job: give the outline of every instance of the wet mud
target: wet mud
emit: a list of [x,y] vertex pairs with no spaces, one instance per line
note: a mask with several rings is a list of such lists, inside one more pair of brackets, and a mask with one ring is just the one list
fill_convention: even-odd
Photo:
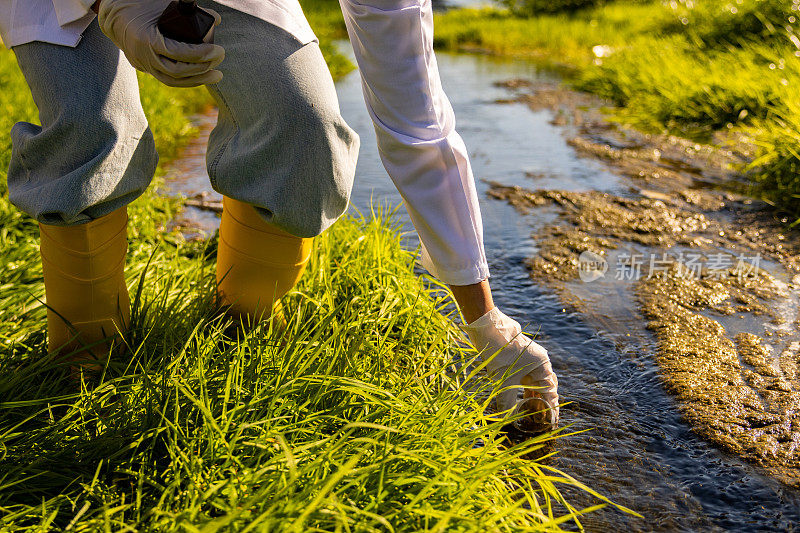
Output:
[[[750,298],[760,307],[770,299],[786,297],[774,278],[763,272],[741,284],[728,282],[738,277],[730,275],[723,281],[710,279],[684,280],[679,277],[676,264],[669,272],[657,274],[636,287],[643,314],[649,319],[648,327],[656,333],[659,342],[657,361],[663,373],[666,388],[679,399],[685,420],[703,437],[751,462],[764,466],[773,476],[790,485],[800,486],[800,393],[797,377],[798,347],[795,342],[780,354],[775,354],[765,338],[754,334],[727,330],[721,323],[702,312],[737,299],[736,292],[745,295],[744,308],[750,308]],[[729,284],[740,285],[730,290]]]
[[550,109],[554,123],[565,128],[570,146],[582,157],[593,159],[627,180],[628,190],[622,194],[597,191],[538,189],[534,185],[541,176],[530,174],[531,188],[491,183],[488,196],[507,202],[524,214],[556,214],[553,221],[532,235],[537,252],[526,261],[531,276],[556,289],[565,303],[588,315],[607,314],[602,297],[590,302],[584,296],[594,290],[626,293],[634,311],[656,338],[656,359],[665,389],[677,399],[684,419],[699,436],[763,469],[769,475],[791,486],[800,487],[800,311],[800,239],[770,207],[746,195],[747,181],[735,170],[747,159],[747,148],[720,143],[705,145],[666,135],[646,135],[607,121],[601,112],[604,102],[556,85],[514,80],[502,84],[512,93],[508,102],[524,102],[535,110]]

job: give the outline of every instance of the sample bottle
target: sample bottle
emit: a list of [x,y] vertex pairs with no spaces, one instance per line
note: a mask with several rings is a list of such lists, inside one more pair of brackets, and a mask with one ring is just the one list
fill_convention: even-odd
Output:
[[195,0],[173,0],[159,18],[157,25],[159,30],[164,36],[174,40],[191,44],[209,43],[213,42],[214,24],[215,20],[214,16],[198,6]]

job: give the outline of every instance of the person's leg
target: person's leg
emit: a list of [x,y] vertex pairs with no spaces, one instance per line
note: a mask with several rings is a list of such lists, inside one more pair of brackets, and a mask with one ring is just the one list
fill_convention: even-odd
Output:
[[40,222],[41,248],[48,313],[49,346],[53,350],[72,351],[86,344],[97,344],[90,352],[102,358],[108,347],[98,343],[127,326],[130,310],[123,272],[126,249],[126,205],[143,192],[152,178],[157,160],[153,138],[140,105],[135,71],[93,22],[86,31],[80,43],[74,48],[39,42],[25,44],[13,48],[39,111],[41,126],[24,122],[16,123],[11,132],[13,146],[8,176],[9,198],[19,208]]
[[332,80],[316,41],[303,45],[287,32],[262,20],[208,0],[202,4],[219,12],[223,18],[215,33],[215,41],[226,49],[226,58],[218,68],[223,72],[223,81],[209,87],[219,106],[219,121],[210,138],[207,163],[212,186],[224,196],[217,265],[218,288],[223,305],[230,306],[232,314],[256,320],[262,315],[268,315],[273,303],[289,290],[300,277],[310,254],[311,238],[326,229],[346,210],[353,181],[359,140],[342,118]]

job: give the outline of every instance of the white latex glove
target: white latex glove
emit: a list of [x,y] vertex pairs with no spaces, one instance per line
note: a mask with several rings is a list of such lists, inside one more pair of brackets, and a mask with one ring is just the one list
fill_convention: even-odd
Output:
[[[496,396],[498,411],[512,414],[519,410],[528,411],[532,414],[519,425],[523,428],[535,431],[553,429],[557,426],[559,417],[558,382],[546,350],[541,346],[523,334],[519,323],[495,308],[463,328],[467,333],[472,343],[484,359],[489,359],[486,368],[489,376],[497,380],[505,378],[502,384],[503,388],[512,387]],[[523,385],[530,388],[525,388],[522,400],[517,401],[519,390]],[[533,413],[547,409],[538,415]]]
[[[224,60],[224,49],[220,46],[208,43],[196,44],[188,44],[165,38],[157,28],[158,19],[171,0],[102,0],[98,10],[98,21],[101,29],[123,52],[129,61],[136,69],[150,74],[166,85],[180,87],[188,87],[216,83],[222,79],[222,72],[213,69]],[[220,15],[207,9],[216,19],[216,25],[220,20]]]

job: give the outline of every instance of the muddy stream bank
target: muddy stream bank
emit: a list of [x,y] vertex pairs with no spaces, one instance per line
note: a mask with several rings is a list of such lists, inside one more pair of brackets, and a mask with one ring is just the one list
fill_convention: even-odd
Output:
[[[564,402],[561,419],[573,430],[590,430],[558,440],[553,464],[617,501],[646,515],[643,521],[610,510],[592,514],[584,523],[588,530],[789,531],[800,527],[800,395],[798,315],[800,241],[760,204],[728,189],[738,178],[725,167],[737,155],[676,139],[648,137],[612,128],[597,113],[598,102],[563,89],[554,75],[539,71],[530,63],[479,56],[439,54],[439,64],[444,84],[456,110],[458,127],[471,153],[483,212],[487,248],[497,304],[541,336],[558,372]],[[363,139],[351,208],[366,212],[371,202],[397,204],[401,201],[380,162],[356,72],[337,83],[343,115]],[[197,117],[202,132],[169,173],[169,186],[207,209],[189,208],[176,221],[189,237],[207,234],[219,224],[214,209],[219,198],[209,187],[204,160],[205,138],[214,121],[213,115]],[[407,245],[417,245],[412,233]]]

